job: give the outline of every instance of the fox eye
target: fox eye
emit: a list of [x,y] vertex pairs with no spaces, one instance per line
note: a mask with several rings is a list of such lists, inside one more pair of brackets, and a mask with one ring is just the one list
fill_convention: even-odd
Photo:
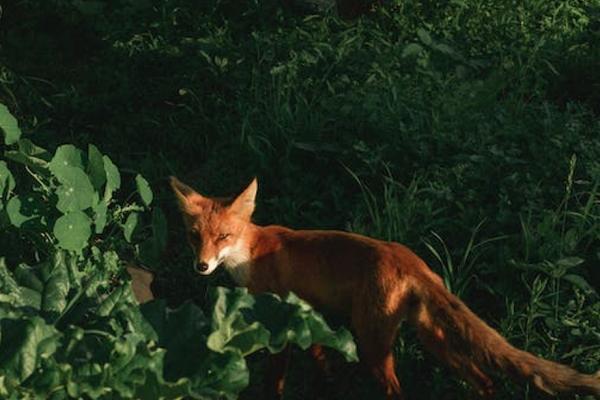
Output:
[[226,239],[232,234],[226,233],[222,233],[218,235],[217,240],[217,241],[221,241]]

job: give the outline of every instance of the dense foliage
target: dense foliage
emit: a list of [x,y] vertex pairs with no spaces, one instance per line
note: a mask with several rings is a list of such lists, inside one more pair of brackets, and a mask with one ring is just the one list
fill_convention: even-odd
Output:
[[[0,369],[0,398],[20,387],[17,398],[56,387],[56,396],[139,397],[145,389],[171,396],[181,394],[234,396],[251,380],[241,397],[256,398],[259,393],[264,351],[242,358],[258,349],[280,350],[283,326],[299,328],[294,319],[271,327],[263,312],[290,306],[305,332],[285,336],[304,347],[312,340],[326,340],[342,351],[350,345],[345,333],[332,334],[319,317],[293,298],[281,303],[268,296],[255,299],[240,291],[213,287],[231,284],[224,275],[191,279],[190,257],[164,177],[175,174],[208,195],[234,193],[254,175],[259,176],[258,222],[285,224],[293,227],[346,229],[410,245],[442,276],[450,289],[518,346],[589,372],[600,368],[600,121],[600,0],[395,0],[355,20],[342,20],[332,12],[306,16],[275,1],[191,0],[18,0],[4,6],[0,29],[0,121],[4,137],[0,167]],[[466,398],[469,389],[421,350],[410,329],[403,329],[397,345],[399,375],[410,399]],[[144,263],[158,272],[155,292],[174,307],[191,298],[196,300],[172,311],[161,301],[138,308],[130,295],[120,260]],[[372,398],[373,382],[356,367],[339,361],[331,391],[334,399]],[[314,397],[308,360],[296,353],[285,398]],[[499,399],[538,398],[536,393],[507,383]],[[240,340],[224,337],[232,324],[240,328]]]
[[[290,342],[306,349],[311,343],[320,343],[342,351],[349,360],[356,360],[356,350],[351,335],[345,330],[335,332],[306,304],[291,294],[283,302],[273,295],[251,296],[243,289],[214,288],[210,291],[207,306],[212,313],[207,317],[198,306],[188,303],[174,310],[167,309],[164,301],[147,302],[140,308],[134,300],[118,255],[125,243],[131,243],[142,212],[152,203],[153,195],[146,180],[139,174],[134,178],[141,205],[129,198],[122,206],[113,201],[113,193],[122,186],[119,169],[92,144],[86,155],[72,145],[59,146],[53,156],[27,139],[22,139],[17,122],[4,105],[0,105],[0,127],[4,133],[4,143],[11,146],[4,154],[11,162],[0,161],[0,212],[3,244],[11,246],[3,249],[9,260],[22,262],[7,267],[5,257],[0,259],[0,395],[9,399],[47,398],[193,398],[220,397],[233,398],[248,385],[248,371],[243,357],[265,348],[274,353],[279,352]],[[160,210],[155,208],[152,233],[140,247],[150,251],[159,247],[164,231]],[[30,179],[17,185],[11,169],[24,167]]]

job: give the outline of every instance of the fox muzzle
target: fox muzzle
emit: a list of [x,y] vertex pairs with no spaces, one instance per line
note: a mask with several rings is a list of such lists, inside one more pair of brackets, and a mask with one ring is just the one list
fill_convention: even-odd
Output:
[[204,274],[208,269],[209,265],[205,262],[198,262],[194,263],[194,269],[197,273]]

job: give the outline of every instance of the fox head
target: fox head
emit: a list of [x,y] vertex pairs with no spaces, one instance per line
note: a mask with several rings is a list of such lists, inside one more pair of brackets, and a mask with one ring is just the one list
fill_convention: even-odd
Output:
[[182,183],[176,177],[170,177],[170,184],[177,198],[180,209],[182,213],[188,241],[195,253],[194,268],[197,272],[203,275],[209,275],[221,264],[234,266],[245,262],[248,256],[248,248],[244,235],[247,228],[251,225],[250,220],[255,207],[255,199],[258,185],[256,178],[238,195],[232,198],[211,198],[203,196],[190,187]]

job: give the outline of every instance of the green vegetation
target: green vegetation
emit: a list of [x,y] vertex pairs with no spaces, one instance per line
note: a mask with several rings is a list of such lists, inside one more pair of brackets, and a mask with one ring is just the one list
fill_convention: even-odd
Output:
[[[279,301],[268,295],[255,298],[233,288],[223,273],[207,279],[194,277],[177,210],[165,178],[174,174],[208,195],[235,193],[255,175],[260,179],[256,222],[303,228],[346,229],[409,245],[442,275],[448,287],[517,346],[591,373],[600,367],[600,74],[600,0],[395,0],[355,20],[343,20],[332,14],[300,15],[275,1],[191,0],[16,0],[4,6],[0,29],[0,303],[0,397],[22,398],[52,391],[55,398],[76,397],[115,398],[190,395],[259,398],[265,350],[279,351],[285,337],[305,348],[312,341],[325,341],[351,358],[353,346],[345,331],[332,332],[320,317],[294,298]],[[470,389],[422,350],[410,329],[403,328],[397,346],[399,375],[410,399],[466,399]],[[364,399],[373,397],[374,383],[354,364],[345,363],[332,352],[336,364],[331,399]],[[126,262],[143,263],[158,272],[154,290],[163,300],[138,307],[133,301],[122,266]],[[314,368],[306,356],[295,350],[285,399],[314,398],[311,376]],[[501,379],[499,399],[540,399],[539,394]],[[275,327],[266,317],[265,310],[283,317]],[[226,336],[233,325],[238,336]]]
[[[278,353],[290,342],[305,348],[316,342],[340,350],[350,360],[357,360],[355,344],[347,330],[333,331],[309,306],[293,295],[282,301],[273,295],[250,296],[245,289],[212,288],[206,303],[209,317],[196,305],[189,302],[174,310],[167,310],[165,300],[146,303],[140,308],[133,299],[119,255],[133,245],[151,254],[164,244],[164,217],[158,207],[154,209],[148,233],[134,234],[154,197],[146,180],[139,173],[135,178],[135,188],[141,204],[129,197],[120,204],[112,198],[121,185],[121,173],[110,159],[91,144],[86,155],[71,144],[58,147],[53,156],[27,139],[21,139],[21,130],[3,105],[0,109],[0,124],[8,150],[4,154],[10,162],[0,162],[0,215],[3,256],[0,260],[0,396],[11,399],[64,398],[195,398],[218,397],[235,398],[248,384],[248,371],[243,357],[262,349]],[[11,170],[22,172],[16,180]]]

